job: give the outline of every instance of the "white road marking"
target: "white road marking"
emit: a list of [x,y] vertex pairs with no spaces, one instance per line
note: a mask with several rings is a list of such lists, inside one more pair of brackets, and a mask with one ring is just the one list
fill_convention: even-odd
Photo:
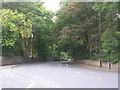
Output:
[[10,66],[7,70],[7,73],[11,74],[10,69],[11,69]]
[[29,84],[27,88],[32,88],[33,86],[33,84],[34,86],[36,82],[34,80],[30,85]]
[[1,70],[3,71],[3,74],[1,75],[10,76],[7,72],[6,69]]
[[68,67],[68,64],[65,65]]
[[11,67],[7,67],[9,68],[6,68],[2,70],[3,74],[3,75],[8,76],[10,76],[14,74],[10,72]]
[[48,81],[38,81],[30,78],[26,78],[22,76],[17,75],[11,72],[10,71],[11,68],[8,68],[7,71],[8,75],[11,74],[17,77],[22,78],[28,79],[29,80],[34,82],[30,84],[29,87],[31,86],[31,88],[33,84],[34,85],[36,83],[48,86],[56,88],[63,88],[61,87],[56,85],[52,82]]

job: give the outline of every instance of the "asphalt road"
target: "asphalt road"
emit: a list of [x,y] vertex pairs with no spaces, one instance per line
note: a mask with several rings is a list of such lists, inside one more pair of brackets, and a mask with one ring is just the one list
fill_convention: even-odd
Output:
[[10,67],[2,69],[0,69],[0,87],[5,88],[118,88],[118,73],[116,72],[107,71],[95,70],[79,67],[71,64],[69,64],[62,62],[57,61],[54,61],[50,62],[38,63],[30,64],[26,64],[18,65],[14,67],[10,68]]

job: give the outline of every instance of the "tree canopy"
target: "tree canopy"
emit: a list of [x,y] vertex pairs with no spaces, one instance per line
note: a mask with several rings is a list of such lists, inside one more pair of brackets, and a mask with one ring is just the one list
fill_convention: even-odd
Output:
[[[103,61],[108,61],[114,63],[119,61],[120,32],[118,29],[118,23],[119,19],[118,14],[119,14],[118,9],[118,2],[61,2],[60,6],[61,6],[59,11],[55,12],[50,11],[45,9],[44,5],[43,7],[43,2],[3,2],[3,9],[1,10],[2,16],[1,21],[2,19],[2,28],[3,38],[2,43],[3,51],[3,55],[7,56],[14,55],[20,55],[28,57],[43,57],[47,58],[49,57],[53,57],[59,60],[71,60],[76,59],[74,60],[83,59],[93,59]],[[54,20],[52,19],[57,18]]]

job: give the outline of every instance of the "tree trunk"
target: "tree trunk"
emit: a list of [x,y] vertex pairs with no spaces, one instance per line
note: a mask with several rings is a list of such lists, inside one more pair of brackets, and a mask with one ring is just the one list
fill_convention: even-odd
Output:
[[26,53],[25,46],[25,39],[23,37],[22,42],[22,44],[23,56],[26,57]]

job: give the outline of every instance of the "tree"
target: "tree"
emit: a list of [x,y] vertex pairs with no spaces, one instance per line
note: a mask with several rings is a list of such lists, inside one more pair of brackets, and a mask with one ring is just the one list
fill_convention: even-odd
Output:
[[104,22],[102,24],[104,25],[101,27],[104,27],[103,30],[104,31],[101,37],[101,46],[100,53],[100,57],[99,59],[104,61],[108,61],[113,62],[111,63],[118,62],[119,60],[119,53],[118,49],[119,51],[118,47],[120,46],[120,42],[119,44],[120,40],[118,26],[118,15],[117,17],[118,9],[118,2],[105,2],[103,3],[96,3],[93,8],[93,9],[97,11],[101,11],[101,13],[104,13]]
[[[6,9],[2,9],[1,14],[2,12],[2,16],[0,20],[2,20],[2,43],[3,51],[3,55],[8,54],[6,55],[10,54],[10,52],[11,50],[11,54],[15,54],[16,53],[15,51],[20,48],[17,47],[17,49],[13,49],[16,45],[17,42],[21,42],[22,36],[23,35],[27,38],[31,36],[31,32],[30,30],[32,29],[32,25],[30,20],[26,18],[26,15],[22,13],[18,13],[18,11],[16,10],[12,11],[14,10]],[[8,51],[8,50],[10,50],[9,53]],[[7,51],[8,53],[6,53]]]
[[108,61],[113,63],[118,61],[118,42],[116,38],[114,36],[112,32],[106,31],[103,33],[102,39],[101,37],[102,45],[102,46],[100,50],[100,60],[103,61]]
[[[3,2],[3,8],[6,9],[17,10],[19,14],[20,13],[23,13],[25,16],[27,20],[28,18],[31,22],[32,27],[31,30],[32,35],[33,33],[33,38],[25,38],[22,40],[26,43],[23,43],[23,45],[26,49],[25,50],[26,54],[28,53],[27,57],[28,56],[30,56],[29,52],[31,52],[31,48],[33,48],[33,56],[36,57],[46,57],[51,55],[52,46],[54,39],[53,41],[54,37],[54,24],[52,19],[54,15],[53,14],[51,11],[47,11],[43,6],[43,2],[36,2],[38,3],[30,2]],[[32,41],[31,43],[31,39],[33,39]],[[25,36],[24,34],[23,37]],[[17,43],[16,45],[18,45]]]
[[[70,48],[74,51],[75,56],[73,57],[78,57],[79,59],[82,53],[82,56],[83,57],[83,55],[87,55],[84,58],[89,58],[89,54],[91,59],[92,57],[93,59],[93,52],[96,52],[96,48],[98,44],[99,45],[97,42],[98,39],[100,39],[97,34],[98,32],[98,22],[97,17],[98,19],[97,13],[92,9],[92,5],[93,7],[94,3],[80,3],[72,2],[68,2],[63,4],[61,9],[58,13],[58,25],[59,33],[60,33],[58,37],[59,42],[61,42],[61,44],[65,45],[66,50],[67,49],[66,46],[67,43],[67,46],[72,46],[68,49],[71,53]],[[73,47],[77,49],[72,49]],[[74,53],[70,54],[73,55],[73,54]],[[81,52],[85,52],[83,53]],[[72,43],[74,44],[71,44]]]

